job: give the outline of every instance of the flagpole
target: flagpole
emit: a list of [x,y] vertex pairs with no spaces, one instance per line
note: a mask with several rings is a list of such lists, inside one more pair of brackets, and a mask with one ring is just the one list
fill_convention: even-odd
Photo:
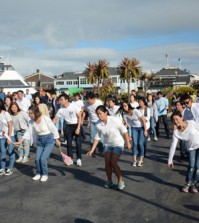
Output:
[[166,56],[166,65],[168,68],[169,65],[169,61],[168,54],[164,55]]

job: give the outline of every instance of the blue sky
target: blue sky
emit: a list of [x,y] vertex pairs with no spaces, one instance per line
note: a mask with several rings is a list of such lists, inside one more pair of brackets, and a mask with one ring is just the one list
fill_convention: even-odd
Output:
[[109,62],[110,66],[117,66],[124,57],[133,58],[137,58],[144,71],[150,72],[159,70],[166,65],[166,59],[165,55],[168,54],[170,66],[179,66],[178,58],[181,58],[182,69],[187,69],[194,73],[199,74],[199,25],[198,27],[199,15],[198,11],[199,5],[199,0],[169,0],[165,1],[161,0],[96,0],[60,0],[56,1],[40,0],[29,1],[25,0],[0,0],[1,7],[0,10],[0,55],[4,61],[9,61],[21,74],[26,75],[33,73],[36,69],[40,69],[44,73],[55,75],[68,71],[82,71],[86,66],[88,62],[94,63],[101,59],[105,59]]

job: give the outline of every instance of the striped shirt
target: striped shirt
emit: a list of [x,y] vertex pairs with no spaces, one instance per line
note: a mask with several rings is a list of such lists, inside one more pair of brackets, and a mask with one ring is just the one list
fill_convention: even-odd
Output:
[[30,119],[27,113],[23,111],[21,111],[16,115],[11,115],[12,119],[13,126],[15,131],[24,130],[28,129],[28,124]]

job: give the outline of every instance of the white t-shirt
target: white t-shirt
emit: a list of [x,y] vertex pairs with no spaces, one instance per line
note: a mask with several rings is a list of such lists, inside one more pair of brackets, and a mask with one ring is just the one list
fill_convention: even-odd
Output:
[[124,116],[123,116],[125,121],[129,127],[142,127],[143,125],[141,120],[140,119],[141,116],[143,116],[141,112],[137,109],[135,109],[134,108],[133,113],[132,115],[124,114]]
[[199,148],[199,124],[192,120],[188,121],[187,120],[188,125],[186,129],[182,132],[177,129],[174,130],[173,135],[172,142],[170,147],[169,160],[168,162],[171,163],[173,159],[173,158],[176,148],[178,141],[178,139],[181,140],[185,141],[185,145],[188,150],[192,150],[197,149]]
[[86,104],[85,109],[88,111],[91,123],[92,122],[97,122],[99,119],[96,113],[96,108],[100,105],[102,105],[102,102],[100,100],[96,100],[94,104]]
[[[2,132],[6,133],[8,136],[9,131],[8,133],[8,122],[11,121],[12,121],[12,119],[10,115],[7,111],[4,112],[3,110],[0,114],[0,138],[5,138],[2,134]],[[14,136],[14,131],[12,127],[12,136]]]
[[42,122],[38,123],[34,122],[33,126],[38,135],[46,135],[50,134],[50,131],[48,127],[46,122],[42,116],[41,121]]
[[71,102],[76,105],[76,106],[82,110],[84,108],[84,104],[82,100],[79,100]]
[[78,122],[77,114],[82,111],[81,110],[81,109],[76,106],[75,104],[71,103],[69,103],[68,107],[64,107],[59,109],[56,115],[56,116],[60,117],[62,116],[68,125],[69,124],[77,124]]
[[[146,110],[147,108],[146,113],[146,117],[145,114],[145,109],[141,109],[141,107],[139,110],[145,118],[146,120],[146,125],[147,131],[150,127],[150,108],[147,107]],[[143,122],[142,125],[143,127]]]
[[31,94],[25,94],[25,98],[29,100],[31,104],[32,96]]
[[99,119],[97,123],[96,122],[97,133],[95,137],[95,139],[100,140],[101,137],[103,137],[105,147],[106,146],[110,146],[115,147],[119,146],[122,147],[124,146],[124,142],[123,135],[127,131],[126,127],[122,124],[121,119],[120,121],[117,117],[109,116],[107,118],[107,122],[106,124],[100,121]]
[[138,102],[134,101],[132,104],[130,101],[130,106],[131,104],[132,108],[136,108],[140,106],[139,105]]
[[25,112],[28,112],[28,110],[30,106],[31,105],[30,100],[29,100],[26,98],[24,96],[22,100],[17,99],[19,100],[16,101],[20,109]]

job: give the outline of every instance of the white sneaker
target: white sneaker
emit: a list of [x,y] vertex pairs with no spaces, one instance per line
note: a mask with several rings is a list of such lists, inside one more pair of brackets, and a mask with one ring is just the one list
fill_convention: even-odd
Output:
[[137,165],[137,161],[134,161],[132,165],[134,167],[138,166]]
[[40,180],[41,176],[40,174],[37,174],[31,179],[35,181]]
[[82,164],[81,159],[77,159],[77,166],[82,166]]
[[154,137],[154,141],[158,141],[158,138],[156,137]]
[[48,180],[48,176],[44,175],[43,175],[40,180],[42,182],[46,182]]
[[150,141],[151,140],[149,136],[147,140],[148,141]]
[[24,157],[19,157],[16,161],[17,163],[22,162],[23,158]]
[[22,161],[22,163],[25,163],[29,161],[28,157],[24,157]]

